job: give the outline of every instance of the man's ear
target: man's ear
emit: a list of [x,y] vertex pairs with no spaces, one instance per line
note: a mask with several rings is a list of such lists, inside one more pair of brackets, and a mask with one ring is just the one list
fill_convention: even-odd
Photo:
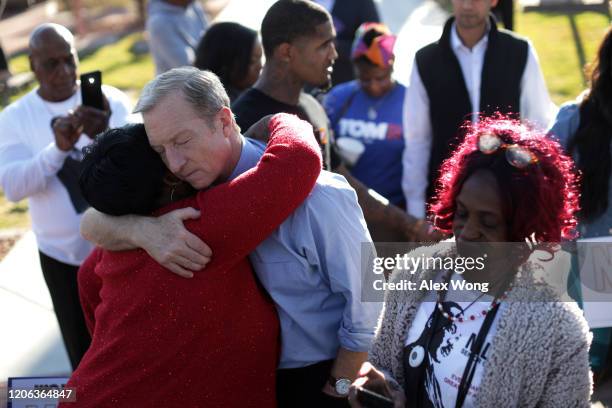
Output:
[[229,137],[233,134],[235,130],[233,114],[229,107],[223,107],[218,113],[224,135],[225,137]]
[[280,61],[286,62],[287,63],[291,60],[292,54],[292,46],[290,43],[284,42],[277,46],[274,52],[274,58]]

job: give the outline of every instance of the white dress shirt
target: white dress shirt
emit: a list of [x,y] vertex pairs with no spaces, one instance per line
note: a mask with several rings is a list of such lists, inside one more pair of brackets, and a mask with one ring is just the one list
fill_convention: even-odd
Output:
[[[419,218],[425,218],[426,191],[428,184],[428,166],[431,153],[432,133],[428,96],[414,60],[410,80],[404,103],[404,134],[406,145],[403,156],[403,169],[402,186],[406,200],[408,213]],[[536,51],[528,41],[528,54],[525,69],[521,79],[520,110],[522,120],[527,121],[544,130],[556,113],[556,107],[550,98],[539,64]],[[463,44],[453,23],[451,30],[451,47],[459,62],[472,107],[472,122],[477,122],[479,113],[482,71],[486,49],[488,44],[488,31],[483,37],[471,50]]]

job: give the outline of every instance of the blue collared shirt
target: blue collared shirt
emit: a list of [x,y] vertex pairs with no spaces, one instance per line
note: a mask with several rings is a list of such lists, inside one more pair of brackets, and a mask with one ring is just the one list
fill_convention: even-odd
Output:
[[[337,174],[323,171],[310,195],[292,215],[250,255],[250,260],[259,279],[276,304],[281,326],[282,347],[279,368],[296,368],[335,358],[340,346],[353,351],[368,352],[383,303],[361,302],[361,243],[371,243],[371,239],[354,191],[343,177]],[[243,146],[239,162],[230,177],[232,179],[256,165],[265,150],[265,144],[243,137]]]

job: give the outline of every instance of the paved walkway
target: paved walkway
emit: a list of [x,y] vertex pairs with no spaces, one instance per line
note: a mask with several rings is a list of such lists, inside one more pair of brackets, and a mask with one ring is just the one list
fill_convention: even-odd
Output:
[[5,381],[7,377],[24,376],[42,376],[69,375],[71,370],[67,354],[63,345],[58,325],[54,314],[51,300],[40,269],[34,234],[29,230],[0,263],[0,324],[3,334],[0,338],[0,381]]

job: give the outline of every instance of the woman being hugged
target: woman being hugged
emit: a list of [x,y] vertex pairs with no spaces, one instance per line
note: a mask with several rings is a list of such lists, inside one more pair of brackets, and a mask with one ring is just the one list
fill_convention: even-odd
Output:
[[[435,227],[446,233],[452,233],[454,240],[427,249],[425,257],[422,248],[409,255],[430,259],[453,260],[442,264],[433,262],[415,271],[395,270],[391,281],[414,280],[418,289],[421,282],[453,283],[447,289],[388,291],[385,295],[385,306],[372,350],[351,391],[351,404],[360,407],[356,388],[363,387],[393,399],[395,407],[588,407],[591,390],[591,377],[588,360],[590,337],[587,325],[577,305],[560,301],[557,293],[546,283],[536,278],[541,268],[529,259],[535,249],[549,252],[548,260],[553,260],[560,240],[574,238],[578,205],[576,180],[571,159],[564,155],[556,142],[516,121],[499,117],[483,120],[472,127],[455,153],[443,164],[435,201],[430,210]],[[488,290],[461,290],[462,283],[479,283]],[[485,267],[468,268],[457,261],[471,258]]]

